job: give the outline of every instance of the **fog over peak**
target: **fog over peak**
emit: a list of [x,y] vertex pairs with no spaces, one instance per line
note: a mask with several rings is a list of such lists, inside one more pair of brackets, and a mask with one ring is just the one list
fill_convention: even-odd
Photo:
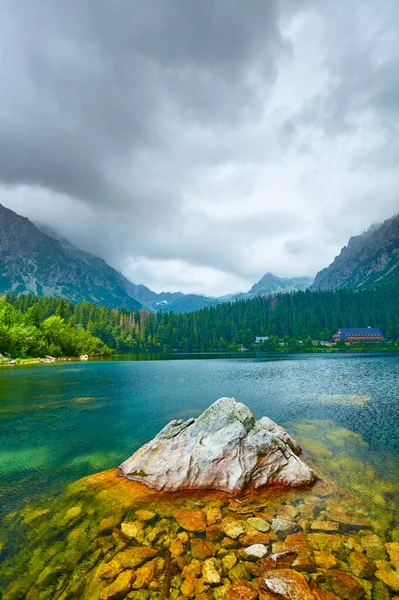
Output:
[[331,262],[351,236],[399,212],[399,84],[396,75],[399,65],[399,3],[389,0],[382,5],[375,0],[333,1],[253,0],[248,6],[237,0],[191,2],[152,0],[142,3],[125,0],[2,0],[0,8],[0,203],[33,220],[48,225],[82,249],[98,254],[136,283],[143,283],[158,291],[178,290],[216,295],[249,288],[269,270],[280,276],[312,275]]

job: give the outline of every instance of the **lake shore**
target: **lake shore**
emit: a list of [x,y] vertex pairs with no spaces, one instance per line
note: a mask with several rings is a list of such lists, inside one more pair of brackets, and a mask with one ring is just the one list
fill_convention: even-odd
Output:
[[[331,354],[353,355],[362,354],[394,354],[399,352],[399,346],[391,346],[386,348],[370,348],[348,347],[344,348],[324,347],[315,347],[308,349],[301,348],[297,349],[287,348],[281,348],[273,350],[257,350],[219,351],[205,351],[201,352],[197,351],[185,352],[178,351],[174,352],[164,352],[154,353],[150,352],[142,353],[132,353],[128,352],[121,354],[116,354],[101,356],[89,356],[87,360],[96,361],[131,360],[160,360],[184,357],[202,357],[223,358],[227,356],[239,358],[262,356],[280,356],[289,354],[298,355]],[[23,366],[27,366],[82,361],[78,355],[74,357],[60,357],[49,359],[45,357],[7,358],[0,358],[0,367]]]
[[9,367],[18,366],[37,365],[50,364],[63,363],[84,360],[77,356],[75,357],[39,357],[17,358],[4,358],[0,359],[0,367]]

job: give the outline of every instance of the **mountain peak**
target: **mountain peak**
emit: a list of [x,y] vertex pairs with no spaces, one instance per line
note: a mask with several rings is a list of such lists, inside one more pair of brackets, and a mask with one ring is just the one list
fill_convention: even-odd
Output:
[[394,280],[399,280],[399,213],[380,224],[374,224],[361,234],[350,238],[347,246],[343,247],[340,253],[329,266],[318,273],[312,286],[312,290],[331,290],[343,288],[358,289],[378,286]]
[[0,262],[2,266],[2,272],[0,276],[0,293],[33,293],[39,296],[50,296],[63,297],[72,301],[86,300],[99,304],[124,307],[137,310],[143,306],[127,292],[127,282],[124,277],[102,260],[78,249],[64,240],[54,238],[43,232],[30,221],[0,204]]
[[288,293],[294,291],[302,291],[310,287],[313,281],[312,277],[301,276],[303,277],[279,277],[268,271],[259,281],[252,286],[248,293],[236,295],[233,299],[249,299],[258,296],[262,296],[271,295],[279,293]]

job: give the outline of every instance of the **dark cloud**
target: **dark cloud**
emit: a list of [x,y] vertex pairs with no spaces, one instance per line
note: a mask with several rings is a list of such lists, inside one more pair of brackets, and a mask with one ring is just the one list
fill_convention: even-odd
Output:
[[134,156],[169,145],[170,125],[197,122],[208,124],[230,122],[255,103],[256,97],[247,67],[253,62],[261,62],[263,78],[271,83],[275,76],[275,59],[283,44],[277,25],[277,2],[254,2],[250,11],[239,10],[240,2],[192,3],[152,1],[143,3],[125,1],[91,0],[82,1],[26,0],[17,4],[11,1],[2,2],[2,64],[0,138],[0,177],[4,182],[36,184],[88,201],[95,202],[125,195],[128,202],[141,202],[123,184],[118,188],[112,176],[113,167],[135,168]]
[[[101,255],[137,281],[154,282],[156,272],[160,288],[187,279],[187,288],[203,285],[203,291],[227,292],[226,285],[246,287],[269,269],[282,275],[311,274],[331,260],[349,235],[390,214],[396,204],[399,109],[399,87],[397,80],[399,37],[396,26],[399,6],[392,0],[381,6],[376,0],[334,1],[254,0],[248,6],[237,0],[192,2],[153,0],[138,3],[127,0],[3,0],[0,5],[0,201],[25,215],[58,228],[76,244]],[[345,214],[345,227],[338,227],[341,216]]]

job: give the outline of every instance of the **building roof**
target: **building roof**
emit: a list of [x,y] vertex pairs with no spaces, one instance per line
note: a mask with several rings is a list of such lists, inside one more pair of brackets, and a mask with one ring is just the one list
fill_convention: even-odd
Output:
[[340,328],[338,331],[333,337],[338,337],[344,340],[348,338],[356,336],[360,337],[364,336],[366,337],[370,336],[375,337],[385,337],[379,328],[365,327],[367,328]]

